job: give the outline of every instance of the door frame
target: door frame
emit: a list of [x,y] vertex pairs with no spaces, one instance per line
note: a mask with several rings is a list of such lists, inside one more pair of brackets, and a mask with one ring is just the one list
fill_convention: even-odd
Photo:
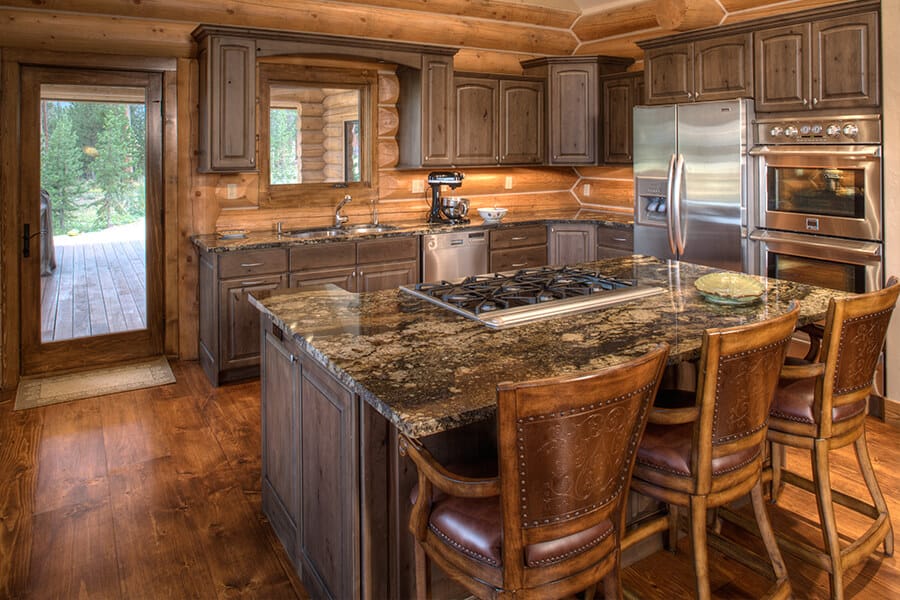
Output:
[[20,353],[19,360],[21,373],[26,375],[83,368],[126,361],[161,354],[163,349],[164,313],[162,216],[163,212],[163,170],[162,147],[164,134],[162,109],[163,75],[159,72],[110,70],[106,69],[50,66],[22,66],[20,79],[19,170],[18,219],[20,231],[25,223],[38,223],[38,204],[32,199],[40,196],[40,132],[39,121],[40,87],[42,83],[112,85],[144,88],[146,92],[146,200],[145,213],[146,237],[146,329],[45,343],[41,340],[40,235],[30,239],[30,258],[18,257],[20,268]]

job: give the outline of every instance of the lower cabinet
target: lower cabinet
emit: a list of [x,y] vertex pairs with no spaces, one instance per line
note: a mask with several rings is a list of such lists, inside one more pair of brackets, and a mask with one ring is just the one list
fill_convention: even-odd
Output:
[[596,240],[597,226],[593,224],[554,224],[549,227],[548,250],[548,263],[552,265],[573,265],[579,263],[589,262],[595,260],[596,250]]
[[342,242],[291,248],[289,286],[294,289],[330,283],[352,292],[368,292],[394,288],[399,286],[419,282],[419,239],[416,235],[351,242]]
[[629,256],[633,254],[633,229],[618,227],[607,225],[597,225],[597,259],[612,258],[623,256]]
[[547,227],[543,225],[524,225],[500,229],[490,230],[490,261],[489,269],[494,272],[508,271],[547,265]]
[[265,341],[262,352],[262,505],[265,513],[313,598],[360,598],[360,509],[358,436],[359,416],[359,399],[311,359],[272,322],[265,317],[260,321]]
[[260,346],[258,312],[248,301],[250,293],[281,288],[286,285],[287,251],[282,248],[255,250],[243,250],[219,253],[201,252],[199,258],[199,287],[200,301],[199,346],[198,350],[200,363],[213,385],[258,376]]

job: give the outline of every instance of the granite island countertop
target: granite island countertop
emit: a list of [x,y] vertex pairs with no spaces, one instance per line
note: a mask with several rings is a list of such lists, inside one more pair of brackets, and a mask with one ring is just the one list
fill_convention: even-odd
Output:
[[[414,235],[476,229],[494,229],[520,225],[562,223],[595,223],[617,228],[632,229],[634,216],[630,213],[621,213],[584,208],[576,209],[518,212],[512,211],[498,224],[486,224],[476,213],[468,224],[431,224],[420,221],[412,223],[389,223],[393,228],[385,232],[360,234],[349,232],[338,237],[304,238],[293,238],[288,235],[280,235],[273,231],[246,231],[244,237],[232,238],[224,238],[219,234],[204,234],[192,236],[193,244],[204,251],[219,253],[232,251],[351,241],[365,239]],[[285,227],[286,230],[301,229],[300,227]]]
[[396,289],[357,295],[332,286],[306,291],[255,292],[251,302],[285,331],[320,364],[408,436],[422,437],[492,417],[496,408],[496,387],[499,382],[529,380],[598,369],[635,357],[664,341],[670,345],[670,364],[699,357],[703,329],[744,324],[783,313],[793,299],[801,303],[801,325],[824,317],[830,297],[848,293],[762,277],[767,289],[761,302],[742,307],[716,304],[703,300],[692,284],[699,275],[722,270],[676,261],[662,261],[653,257],[634,256],[586,263],[601,272],[664,288],[664,293],[578,315],[551,319],[496,331]]

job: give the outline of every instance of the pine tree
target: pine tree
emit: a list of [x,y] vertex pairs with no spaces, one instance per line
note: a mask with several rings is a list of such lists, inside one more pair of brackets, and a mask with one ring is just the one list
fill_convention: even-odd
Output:
[[131,185],[131,158],[129,154],[130,138],[127,116],[123,105],[116,105],[116,110],[107,111],[102,130],[98,136],[97,147],[97,155],[94,166],[97,183],[103,193],[102,197],[93,203],[97,213],[97,224],[108,228],[114,222],[122,222],[122,217],[128,216],[127,198]]
[[53,217],[59,231],[65,231],[69,229],[68,219],[77,209],[79,197],[85,192],[86,187],[83,178],[83,152],[77,141],[69,110],[48,110],[48,128],[52,133],[42,132],[41,157],[41,185],[50,195]]

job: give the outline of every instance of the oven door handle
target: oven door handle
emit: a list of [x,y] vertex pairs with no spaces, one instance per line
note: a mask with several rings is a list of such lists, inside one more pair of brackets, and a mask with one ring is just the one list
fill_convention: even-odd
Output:
[[666,210],[667,232],[669,246],[673,256],[677,257],[678,251],[674,236],[674,232],[673,215],[674,211],[673,207],[675,203],[674,180],[674,176],[675,166],[677,158],[677,154],[672,154],[669,162],[667,174],[667,182],[666,199],[667,205]]
[[753,156],[823,156],[832,157],[836,156],[846,159],[865,159],[880,158],[882,151],[880,146],[756,146],[750,149],[749,154]]
[[778,253],[795,255],[813,259],[837,261],[863,265],[881,261],[882,255],[882,244],[875,242],[865,242],[800,234],[795,234],[765,230],[757,230],[750,234],[750,240],[765,243],[769,250]]

